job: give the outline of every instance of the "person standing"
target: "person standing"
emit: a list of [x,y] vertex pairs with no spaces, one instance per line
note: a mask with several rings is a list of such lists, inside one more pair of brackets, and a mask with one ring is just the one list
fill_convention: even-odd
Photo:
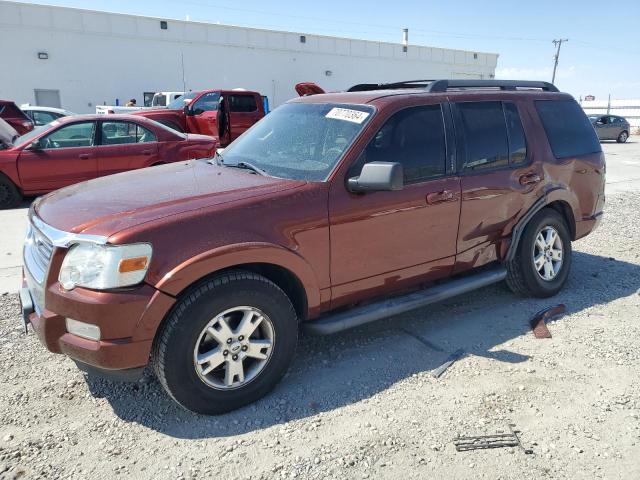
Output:
[[137,103],[135,98],[132,98],[134,99],[130,99],[126,104],[126,107],[135,107]]

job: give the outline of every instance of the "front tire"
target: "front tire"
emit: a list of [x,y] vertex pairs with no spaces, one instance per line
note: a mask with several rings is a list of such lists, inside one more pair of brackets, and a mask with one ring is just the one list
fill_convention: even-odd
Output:
[[20,192],[14,183],[8,178],[0,173],[0,210],[12,208],[18,205],[22,201],[22,196]]
[[506,263],[507,271],[506,283],[515,293],[525,296],[531,296],[545,298],[555,295],[561,290],[565,283],[569,273],[572,257],[571,239],[568,228],[564,219],[558,212],[550,208],[544,208],[533,217],[525,227],[513,260]]
[[176,304],[157,336],[152,355],[152,363],[157,377],[168,394],[184,408],[200,414],[221,414],[254,402],[272,390],[285,374],[293,358],[297,342],[298,319],[291,301],[279,287],[263,276],[250,272],[237,270],[216,276],[195,286]]
[[625,131],[622,131],[619,135],[616,140],[619,143],[625,143],[628,139],[629,134]]

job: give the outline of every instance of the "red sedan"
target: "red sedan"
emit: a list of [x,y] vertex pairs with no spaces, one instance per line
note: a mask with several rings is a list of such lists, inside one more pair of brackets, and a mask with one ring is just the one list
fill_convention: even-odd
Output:
[[23,196],[42,194],[72,184],[110,174],[166,163],[213,156],[218,142],[217,138],[203,135],[183,134],[152,120],[130,115],[87,115],[61,118],[18,138],[13,145],[0,147],[0,209],[9,208],[19,203]]

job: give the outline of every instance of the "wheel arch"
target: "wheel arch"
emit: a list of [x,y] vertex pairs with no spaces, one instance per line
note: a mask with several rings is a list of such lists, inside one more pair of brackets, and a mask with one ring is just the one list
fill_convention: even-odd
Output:
[[514,258],[522,234],[526,226],[536,213],[545,208],[550,208],[558,212],[565,220],[572,240],[576,240],[576,212],[579,212],[579,205],[577,197],[574,193],[563,187],[556,187],[545,192],[544,196],[540,197],[519,220],[513,228],[511,236],[501,249],[503,261],[510,261]]
[[289,296],[301,321],[315,315],[320,307],[320,290],[313,269],[304,259],[295,253],[282,247],[268,244],[254,244],[247,245],[231,245],[202,254],[180,265],[164,275],[156,285],[158,289],[174,297],[179,297],[192,286],[215,275],[234,270],[244,270],[262,275],[277,285]]
[[568,202],[564,200],[556,200],[547,204],[545,208],[551,208],[557,211],[564,219],[569,230],[570,235],[572,240],[576,240],[576,223],[574,214],[572,209]]

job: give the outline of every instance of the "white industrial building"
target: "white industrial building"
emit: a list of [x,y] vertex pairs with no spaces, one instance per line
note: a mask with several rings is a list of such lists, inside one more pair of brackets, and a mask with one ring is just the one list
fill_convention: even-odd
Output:
[[0,1],[0,38],[5,60],[0,72],[0,98],[13,100],[18,104],[26,103],[60,106],[78,113],[94,112],[96,105],[113,104],[135,98],[141,106],[145,92],[194,90],[213,88],[244,88],[258,91],[267,96],[272,107],[296,96],[293,86],[301,81],[314,81],[327,90],[342,90],[356,83],[438,78],[493,78],[498,55],[487,53],[380,42],[278,31],[50,6]]

